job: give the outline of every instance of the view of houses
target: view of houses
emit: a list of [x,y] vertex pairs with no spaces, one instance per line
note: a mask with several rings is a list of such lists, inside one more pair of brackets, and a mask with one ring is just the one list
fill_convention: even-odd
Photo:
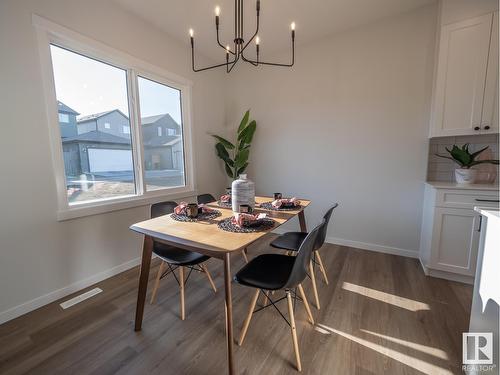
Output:
[[[103,198],[120,194],[134,194],[134,179],[130,124],[127,116],[117,109],[80,117],[79,113],[62,102],[58,101],[59,126],[62,140],[65,171],[69,198],[70,202],[92,198]],[[184,181],[182,130],[180,125],[167,113],[141,118],[141,133],[143,138],[146,181],[148,189],[152,190],[156,187],[183,185]]]

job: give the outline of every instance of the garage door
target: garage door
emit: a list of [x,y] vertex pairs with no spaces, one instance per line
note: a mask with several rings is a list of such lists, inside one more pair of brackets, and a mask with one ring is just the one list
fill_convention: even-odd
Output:
[[97,172],[132,171],[133,169],[132,154],[131,150],[102,149],[89,148],[88,150],[89,164],[90,172],[96,173]]

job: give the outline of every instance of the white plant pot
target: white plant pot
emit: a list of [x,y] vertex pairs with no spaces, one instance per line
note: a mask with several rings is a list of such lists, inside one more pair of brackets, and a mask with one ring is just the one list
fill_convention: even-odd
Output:
[[466,169],[458,168],[456,169],[455,170],[455,178],[457,183],[462,184],[473,184],[475,181],[477,173],[477,170],[473,169]]

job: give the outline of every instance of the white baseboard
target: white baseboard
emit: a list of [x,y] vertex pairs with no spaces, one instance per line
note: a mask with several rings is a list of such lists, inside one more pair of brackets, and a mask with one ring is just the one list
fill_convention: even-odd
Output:
[[348,240],[340,238],[334,237],[327,237],[326,242],[343,246],[346,246],[364,250],[372,251],[402,256],[412,258],[418,258],[418,251],[416,251],[388,246],[375,244],[356,241]]
[[140,264],[141,258],[136,258],[129,261],[99,273],[90,277],[44,295],[9,309],[0,313],[0,324],[1,324],[18,317],[36,309],[73,293],[88,287],[103,280],[127,270]]
[[425,265],[420,258],[420,263],[423,270],[426,276],[438,278],[467,284],[472,285],[474,284],[474,277],[472,276],[463,275],[454,273],[430,268]]
[[[409,250],[381,245],[349,240],[331,236],[326,238],[326,242],[329,243],[338,245],[351,247],[359,249],[384,253],[396,255],[413,258],[418,258],[418,251]],[[273,231],[273,232],[277,234],[282,234],[287,231],[279,228]]]

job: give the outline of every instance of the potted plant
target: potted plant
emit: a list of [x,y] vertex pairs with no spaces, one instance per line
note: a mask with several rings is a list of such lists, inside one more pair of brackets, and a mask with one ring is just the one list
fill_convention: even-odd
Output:
[[247,110],[242,119],[238,128],[236,136],[236,141],[233,143],[222,137],[217,135],[212,135],[217,141],[215,146],[218,157],[224,162],[226,174],[233,180],[237,179],[239,175],[245,171],[248,165],[248,161],[251,143],[256,129],[256,120],[250,120],[250,111]]
[[476,165],[486,163],[499,165],[499,160],[475,160],[479,155],[488,148],[488,146],[473,153],[469,153],[469,144],[467,143],[460,147],[454,144],[451,150],[447,148],[446,149],[450,156],[445,155],[435,154],[436,156],[452,160],[460,166],[460,168],[455,169],[455,178],[457,183],[466,184],[474,183],[477,171],[471,168]]

